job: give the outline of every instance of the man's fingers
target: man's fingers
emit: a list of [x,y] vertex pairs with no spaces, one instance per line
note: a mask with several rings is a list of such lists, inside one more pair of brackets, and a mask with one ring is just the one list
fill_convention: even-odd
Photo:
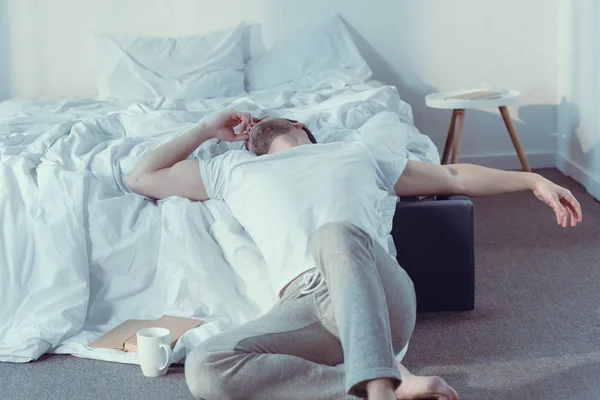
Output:
[[573,216],[572,210],[568,207],[565,207],[566,213],[566,226],[572,225],[570,221],[572,220]]
[[248,126],[252,124],[254,120],[254,118],[251,114],[247,113],[240,113],[240,121],[241,119],[239,132],[241,133],[245,133],[248,127]]
[[565,210],[564,209],[558,200],[559,199],[555,200],[551,200],[548,204],[553,209],[556,214],[557,217],[559,217],[563,215]]
[[557,222],[559,226],[562,226],[563,224],[563,213],[562,215],[559,211],[557,214]]
[[239,132],[241,133],[245,133],[248,125],[248,122],[246,121],[242,121],[241,125],[240,126]]
[[559,225],[563,225],[563,220],[566,212],[560,203],[560,202],[555,200],[550,204],[551,206],[554,210],[556,214],[557,218],[557,222]]
[[241,120],[240,125],[240,132],[243,132],[248,124],[250,119],[248,114],[244,113],[241,113],[240,120]]
[[571,218],[571,226],[574,227],[577,225],[578,219],[575,214],[574,211],[569,208],[569,210]]
[[566,202],[568,206],[570,206],[573,210],[574,211],[578,221],[581,222],[582,220],[582,214],[581,207],[579,203],[573,195],[569,192],[567,192],[562,196],[562,200]]
[[555,185],[551,188],[544,188],[549,190],[544,190],[534,191],[535,195],[553,209],[556,215],[557,224],[566,228],[569,224],[574,227],[577,223],[582,221],[582,217],[581,206],[569,190]]
[[557,215],[558,223],[561,226],[565,225],[564,224],[564,217],[566,212],[558,200],[558,199],[554,200],[553,199],[552,206],[554,208]]
[[253,116],[249,113],[240,113],[240,121],[241,119],[239,132],[242,133],[248,133],[250,132],[245,132],[249,129],[248,128],[257,123],[261,120],[260,119]]
[[233,141],[243,141],[248,139],[248,135],[246,134],[235,134],[232,140]]
[[231,110],[230,115],[231,119],[235,120],[239,122],[242,122],[249,114],[247,113],[235,110]]
[[582,221],[582,216],[581,207],[579,203],[575,198],[570,192],[571,191],[566,191],[560,195],[560,203],[565,207],[569,214],[571,219],[571,226],[576,227],[577,223]]
[[[571,204],[569,203],[564,202],[565,208],[567,212],[567,214],[570,220],[570,224],[572,227],[576,226],[579,219],[578,220],[577,212]],[[562,199],[561,202],[563,202]]]

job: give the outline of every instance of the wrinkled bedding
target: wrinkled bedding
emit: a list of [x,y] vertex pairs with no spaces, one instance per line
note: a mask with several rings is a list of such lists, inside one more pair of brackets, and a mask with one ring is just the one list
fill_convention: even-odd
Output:
[[[373,81],[361,85],[313,91],[284,90],[253,92],[241,97],[178,101],[163,98],[135,103],[78,98],[15,100],[0,103],[0,361],[23,362],[33,360],[48,352],[135,364],[136,354],[93,349],[88,344],[128,318],[153,319],[165,314],[203,318],[207,323],[190,331],[178,341],[173,358],[180,361],[190,349],[206,338],[265,313],[277,301],[259,251],[223,203],[213,200],[202,203],[176,197],[154,203],[127,190],[122,177],[155,147],[183,133],[203,118],[223,108],[235,108],[259,116],[270,115],[283,116],[305,122],[319,141],[363,140],[383,152],[439,163],[438,153],[432,142],[414,127],[410,107],[400,99],[396,89]],[[211,158],[241,144],[207,141],[191,155],[195,158]],[[385,219],[390,228],[393,208]]]

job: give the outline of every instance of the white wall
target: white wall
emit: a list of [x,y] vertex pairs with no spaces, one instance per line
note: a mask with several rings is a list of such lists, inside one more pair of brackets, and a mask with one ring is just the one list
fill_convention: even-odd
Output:
[[10,75],[11,69],[9,56],[11,51],[9,46],[10,42],[8,24],[8,13],[6,0],[0,0],[0,101],[4,100],[10,97],[11,91],[10,83],[11,79]]
[[[521,107],[511,109],[522,143],[534,166],[553,166],[555,153],[557,56],[555,43],[557,19],[554,0],[505,0],[501,2],[476,0],[447,1],[443,0],[328,0],[139,0],[0,0],[10,2],[13,90],[15,96],[48,96],[95,95],[93,46],[92,35],[96,33],[115,33],[165,35],[188,35],[230,25],[242,20],[261,25],[263,46],[268,47],[291,31],[312,26],[338,12],[345,18],[361,51],[373,69],[375,78],[397,86],[403,98],[413,106],[417,126],[442,149],[450,112],[425,108],[423,98],[425,94],[440,90],[477,86],[484,81],[492,81],[500,88],[514,88],[523,91]],[[519,165],[512,146],[497,110],[467,112],[462,152],[464,160],[484,162],[505,167]],[[253,51],[261,51],[260,37],[253,36]]]
[[558,128],[559,136],[557,154],[557,167],[564,173],[571,176],[583,184],[593,196],[600,199],[600,48],[600,4],[595,0],[579,0],[575,2],[561,1],[557,10],[559,19],[558,38],[559,73],[558,78],[558,102],[560,103],[558,115]]

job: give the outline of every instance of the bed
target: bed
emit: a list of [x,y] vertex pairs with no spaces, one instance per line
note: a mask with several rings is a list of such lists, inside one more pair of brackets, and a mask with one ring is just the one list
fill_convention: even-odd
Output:
[[[260,252],[223,203],[213,200],[201,203],[175,197],[154,203],[130,192],[123,182],[124,175],[156,146],[177,136],[216,111],[231,107],[260,117],[271,114],[305,122],[319,142],[362,140],[381,154],[439,163],[439,155],[431,140],[414,127],[410,105],[403,102],[395,88],[367,78],[371,73],[349,76],[346,70],[321,74],[301,73],[301,78],[310,80],[310,86],[293,81],[276,83],[265,87],[247,87],[241,94],[200,98],[157,96],[147,100],[105,98],[15,99],[0,103],[0,336],[0,361],[23,362],[34,360],[47,352],[136,364],[136,354],[89,348],[91,342],[128,318],[155,319],[165,314],[202,318],[206,323],[182,336],[174,350],[174,360],[180,360],[200,341],[265,313],[276,301]],[[242,145],[211,140],[201,145],[190,157],[209,158]],[[388,196],[388,213],[384,217],[385,230],[390,233],[397,198]],[[389,235],[390,253],[396,251]]]

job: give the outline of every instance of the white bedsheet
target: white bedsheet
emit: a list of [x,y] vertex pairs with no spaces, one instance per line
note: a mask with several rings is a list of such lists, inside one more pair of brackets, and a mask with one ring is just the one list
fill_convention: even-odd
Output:
[[[67,353],[83,357],[136,364],[136,354],[92,349],[87,344],[123,321],[131,318],[152,319],[165,314],[203,318],[209,322],[187,333],[176,345],[174,360],[181,360],[199,341],[265,313],[276,301],[260,253],[224,204],[217,201],[192,202],[182,198],[170,198],[155,204],[128,191],[122,181],[123,175],[156,146],[180,134],[214,111],[230,107],[250,112],[255,116],[280,115],[306,122],[319,141],[364,139],[382,150],[408,155],[412,158],[439,162],[438,152],[430,140],[413,128],[411,108],[399,98],[396,89],[372,81],[364,85],[310,92],[254,92],[244,97],[178,102],[164,99],[143,103],[122,103],[83,99],[63,99],[11,100],[0,105],[0,361],[24,362],[36,359],[46,352]],[[239,145],[211,140],[200,147],[192,157],[210,157]],[[393,215],[386,216],[390,228]]]

